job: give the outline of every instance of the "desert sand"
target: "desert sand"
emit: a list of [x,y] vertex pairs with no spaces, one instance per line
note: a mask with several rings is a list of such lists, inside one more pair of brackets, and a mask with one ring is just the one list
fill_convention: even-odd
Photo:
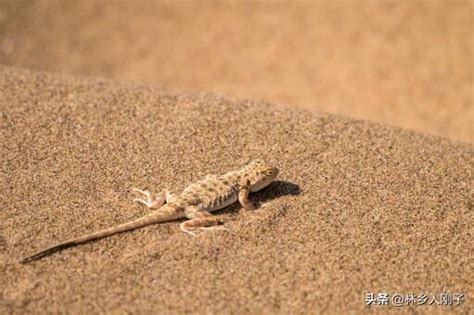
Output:
[[474,33],[474,2],[469,0],[441,1],[349,1],[187,1],[62,1],[2,0],[0,4],[0,63],[68,74],[78,74],[122,80],[132,80],[184,91],[215,92],[233,97],[263,100],[282,105],[338,114],[406,128],[474,144]]
[[[347,314],[384,313],[473,314],[473,245],[474,89],[474,32],[474,1],[381,1],[247,2],[124,1],[0,0],[0,314],[86,313],[181,314]],[[206,175],[232,171],[254,158],[262,158],[281,169],[276,183],[251,197],[260,209],[247,214],[236,204],[215,214],[225,219],[227,230],[192,237],[179,231],[179,221],[150,226],[65,250],[23,266],[17,260],[47,245],[140,217],[151,211],[133,201],[132,187],[177,191]],[[367,293],[409,294],[463,293],[465,302],[458,306],[366,306]]]
[[[285,108],[262,102],[235,99],[204,93],[177,93],[141,84],[43,73],[2,66],[0,72],[1,146],[1,231],[3,242],[0,253],[0,313],[208,313],[265,314],[310,313],[373,313],[390,310],[400,313],[394,306],[365,306],[366,293],[427,293],[460,292],[466,295],[462,306],[405,306],[401,312],[446,313],[466,314],[473,311],[472,228],[473,224],[472,195],[473,145],[345,117]],[[225,219],[228,230],[191,237],[180,232],[178,222],[155,225],[65,250],[26,265],[16,262],[23,256],[52,243],[123,222],[146,214],[149,210],[133,201],[132,187],[179,190],[189,183],[211,173],[222,173],[240,167],[251,158],[263,158],[281,169],[278,181],[250,198],[261,206],[253,213],[243,213],[237,204],[216,214]]]

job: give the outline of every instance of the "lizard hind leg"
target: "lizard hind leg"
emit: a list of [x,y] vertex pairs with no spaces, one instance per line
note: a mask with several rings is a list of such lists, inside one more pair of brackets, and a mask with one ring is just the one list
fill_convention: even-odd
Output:
[[154,199],[150,191],[146,190],[142,190],[135,188],[132,189],[132,190],[141,194],[145,195],[146,199],[137,198],[133,199],[133,202],[139,202],[145,205],[149,208],[153,209],[157,209],[161,207],[164,204],[168,197],[166,192],[164,191],[161,192],[157,194],[155,198]]
[[191,206],[185,209],[185,215],[189,220],[184,222],[180,224],[180,229],[184,232],[193,236],[196,236],[196,231],[198,230],[206,232],[213,230],[228,230],[221,224],[223,224],[222,220],[214,216],[210,213],[195,206]]
[[217,218],[196,218],[198,219],[193,219],[180,223],[180,230],[184,232],[193,236],[196,236],[196,231],[198,230],[206,232],[213,230],[229,230],[222,225],[222,221]]

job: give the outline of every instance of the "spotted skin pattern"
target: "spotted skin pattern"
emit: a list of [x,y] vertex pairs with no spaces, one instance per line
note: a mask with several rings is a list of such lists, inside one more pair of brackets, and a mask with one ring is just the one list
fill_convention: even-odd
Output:
[[145,191],[134,188],[133,190],[141,194],[145,195],[146,199],[135,198],[134,201],[142,203],[148,207],[156,210],[149,214],[135,220],[113,227],[58,243],[37,252],[20,260],[22,264],[41,258],[61,249],[135,229],[157,223],[171,221],[182,218],[189,219],[180,224],[180,230],[194,236],[198,231],[225,230],[222,220],[210,213],[222,209],[238,201],[247,210],[252,210],[256,208],[249,199],[249,193],[258,191],[267,186],[277,177],[279,170],[262,160],[257,159],[240,169],[223,175],[207,175],[206,178],[190,185],[177,195],[164,191],[153,196],[149,191]]

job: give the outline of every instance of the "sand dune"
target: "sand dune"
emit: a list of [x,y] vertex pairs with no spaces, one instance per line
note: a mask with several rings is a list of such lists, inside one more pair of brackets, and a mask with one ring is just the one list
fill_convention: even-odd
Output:
[[[455,314],[472,312],[473,285],[472,274],[472,188],[473,146],[436,137],[337,116],[283,108],[266,103],[226,98],[210,94],[172,93],[144,85],[85,78],[52,75],[0,66],[1,154],[1,224],[2,232],[0,313],[66,312],[71,313],[127,312],[206,313],[309,313],[364,312],[366,292],[430,293],[459,292],[466,294],[464,305],[451,308]],[[237,205],[216,214],[224,217],[229,232],[210,233],[193,238],[180,232],[177,222],[156,225],[65,250],[27,265],[17,264],[18,258],[53,242],[120,223],[145,214],[148,210],[132,202],[131,187],[178,190],[209,173],[221,173],[240,167],[250,158],[264,158],[279,167],[281,172],[277,182],[251,198],[262,206],[252,214],[241,213]],[[446,312],[447,306],[405,307],[405,311]],[[388,310],[389,306],[377,306],[371,310]]]

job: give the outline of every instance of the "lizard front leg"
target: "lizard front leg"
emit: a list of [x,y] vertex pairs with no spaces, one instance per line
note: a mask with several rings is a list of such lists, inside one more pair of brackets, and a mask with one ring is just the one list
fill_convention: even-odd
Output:
[[238,199],[244,209],[249,210],[255,210],[256,208],[253,203],[249,200],[250,186],[250,180],[245,178],[242,178],[240,184],[239,194]]
[[185,210],[185,215],[189,220],[184,222],[180,224],[180,230],[193,236],[197,235],[192,231],[197,229],[206,231],[213,230],[228,230],[221,225],[223,224],[222,220],[214,216],[209,212],[202,209],[196,206],[188,206]]

